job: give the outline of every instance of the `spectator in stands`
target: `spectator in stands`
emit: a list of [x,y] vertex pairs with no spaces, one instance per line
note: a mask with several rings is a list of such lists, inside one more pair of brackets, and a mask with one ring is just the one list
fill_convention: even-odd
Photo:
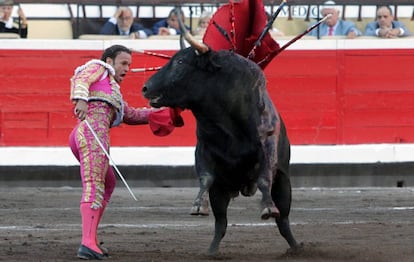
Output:
[[326,20],[316,29],[311,31],[308,35],[315,36],[338,36],[342,35],[348,37],[346,38],[352,39],[362,35],[361,31],[359,31],[354,23],[350,21],[346,21],[339,18],[340,12],[340,7],[336,6],[334,1],[326,1],[323,5],[321,11],[321,15],[324,17],[329,14],[332,16]]
[[28,31],[28,27],[27,20],[22,8],[19,5],[17,13],[19,17],[17,20],[12,18],[11,14],[12,14],[14,4],[13,0],[0,0],[0,32],[7,33],[14,33],[18,34],[22,38],[27,38]]
[[133,39],[144,39],[153,34],[150,29],[146,28],[141,24],[134,21],[133,13],[131,8],[127,7],[119,7],[116,11],[114,15],[104,24],[100,31],[100,34],[107,35],[129,35]]
[[404,24],[395,20],[394,22],[394,18],[391,7],[384,5],[377,7],[376,16],[376,21],[371,22],[366,25],[365,31],[365,35],[370,36],[377,36],[383,38],[395,38],[399,37],[410,36],[411,34]]
[[200,15],[200,19],[199,17],[197,28],[194,30],[193,35],[199,35],[203,36],[208,26],[212,16],[212,13],[207,11],[205,11]]
[[[174,7],[169,13],[168,17],[157,22],[153,25],[152,32],[155,35],[179,35],[182,33],[180,32],[178,20],[180,16],[184,24],[185,22],[185,18],[184,14],[180,8],[178,7]],[[190,28],[186,27],[188,28],[186,29],[190,31]]]

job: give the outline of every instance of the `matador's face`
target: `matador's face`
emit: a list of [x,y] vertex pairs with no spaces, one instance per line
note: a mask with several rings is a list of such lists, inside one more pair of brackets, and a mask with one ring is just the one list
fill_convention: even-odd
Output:
[[117,82],[117,83],[121,83],[124,79],[126,75],[129,70],[132,60],[132,55],[126,52],[121,52],[114,58],[116,59],[107,58],[106,62],[112,66],[114,68],[115,72],[115,77],[114,77]]

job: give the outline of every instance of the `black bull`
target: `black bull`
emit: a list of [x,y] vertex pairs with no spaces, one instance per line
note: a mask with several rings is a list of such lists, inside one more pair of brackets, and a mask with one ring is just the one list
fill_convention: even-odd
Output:
[[227,226],[227,209],[231,198],[241,193],[246,196],[253,195],[258,187],[262,193],[262,204],[265,208],[269,201],[275,204],[281,213],[275,219],[280,233],[287,241],[292,250],[299,246],[291,233],[289,218],[291,203],[291,187],[289,175],[290,145],[283,122],[273,105],[266,89],[266,80],[263,72],[255,63],[231,51],[212,51],[199,55],[192,47],[178,51],[166,65],[146,82],[143,88],[143,94],[150,102],[151,106],[158,107],[164,106],[185,108],[191,110],[197,121],[197,142],[195,156],[195,167],[200,180],[200,193],[195,201],[200,201],[201,194],[208,192],[213,213],[215,217],[215,234],[208,253],[213,255],[218,253],[220,243],[226,232]]

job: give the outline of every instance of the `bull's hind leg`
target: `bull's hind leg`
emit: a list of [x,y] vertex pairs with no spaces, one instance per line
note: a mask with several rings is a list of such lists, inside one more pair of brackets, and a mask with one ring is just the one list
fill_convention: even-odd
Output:
[[288,243],[291,249],[292,250],[296,250],[299,246],[297,242],[292,233],[290,225],[289,217],[291,205],[291,187],[290,180],[288,175],[278,170],[272,189],[272,197],[275,203],[280,211],[280,217],[276,219],[276,223],[278,227],[280,233]]
[[266,167],[264,172],[261,173],[259,177],[258,182],[258,187],[262,194],[261,206],[262,206],[261,218],[264,219],[269,219],[270,217],[277,218],[280,216],[280,212],[277,206],[274,202],[271,195],[272,185],[273,179],[273,175],[270,169],[271,168]]
[[263,209],[261,213],[261,219],[269,219],[270,217],[279,218],[280,214],[279,210],[275,204],[272,198],[271,193],[273,182],[274,176],[276,171],[276,167],[278,163],[277,144],[278,146],[278,134],[273,134],[267,137],[263,142],[264,156],[264,163],[263,170],[260,174],[258,180],[258,187],[262,194],[262,198],[261,205]]
[[212,209],[215,219],[215,232],[214,237],[211,243],[208,251],[208,255],[212,256],[217,255],[222,238],[225,236],[227,227],[227,211],[229,203],[231,198],[231,194],[222,190],[216,186],[214,186],[210,189],[209,196]]
[[208,198],[209,190],[214,180],[213,176],[207,172],[202,172],[199,176],[200,182],[200,186],[199,191],[193,203],[193,205],[190,212],[191,215],[197,215],[208,216],[209,212],[208,207],[209,207]]

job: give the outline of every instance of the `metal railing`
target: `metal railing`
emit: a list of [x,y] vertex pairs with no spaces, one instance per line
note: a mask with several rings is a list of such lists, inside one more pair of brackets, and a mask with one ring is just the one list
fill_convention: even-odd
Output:
[[[82,22],[88,18],[86,10],[86,6],[95,6],[99,7],[100,13],[99,18],[101,22],[104,18],[102,14],[102,8],[105,6],[120,6],[122,5],[135,6],[138,15],[140,7],[146,7],[151,6],[153,9],[153,16],[151,21],[158,19],[154,8],[162,6],[181,6],[188,9],[190,24],[192,26],[193,15],[195,10],[203,10],[206,8],[211,8],[218,7],[223,4],[229,3],[229,0],[214,0],[210,1],[204,0],[192,0],[188,1],[172,0],[142,0],[138,1],[128,0],[103,1],[95,0],[79,0],[75,1],[65,0],[34,1],[30,0],[21,0],[15,2],[19,4],[62,4],[67,5],[73,30],[73,38],[78,38],[81,33],[80,27]],[[365,6],[389,5],[394,7],[394,17],[398,21],[398,10],[400,6],[414,6],[413,0],[395,0],[391,1],[377,0],[336,0],[336,5],[342,6],[342,18],[346,20],[347,14],[347,6],[358,6],[357,22],[362,20],[362,7]],[[304,20],[309,21],[311,17],[311,7],[318,7],[323,4],[325,0],[289,0],[286,5],[288,16],[287,20],[293,20],[292,11],[295,6],[307,6]],[[270,7],[270,11],[273,12],[281,2],[280,0],[262,0],[265,6]],[[414,21],[414,7],[411,16],[411,21]],[[45,14],[46,19],[49,14]],[[73,5],[77,6],[73,9]]]

